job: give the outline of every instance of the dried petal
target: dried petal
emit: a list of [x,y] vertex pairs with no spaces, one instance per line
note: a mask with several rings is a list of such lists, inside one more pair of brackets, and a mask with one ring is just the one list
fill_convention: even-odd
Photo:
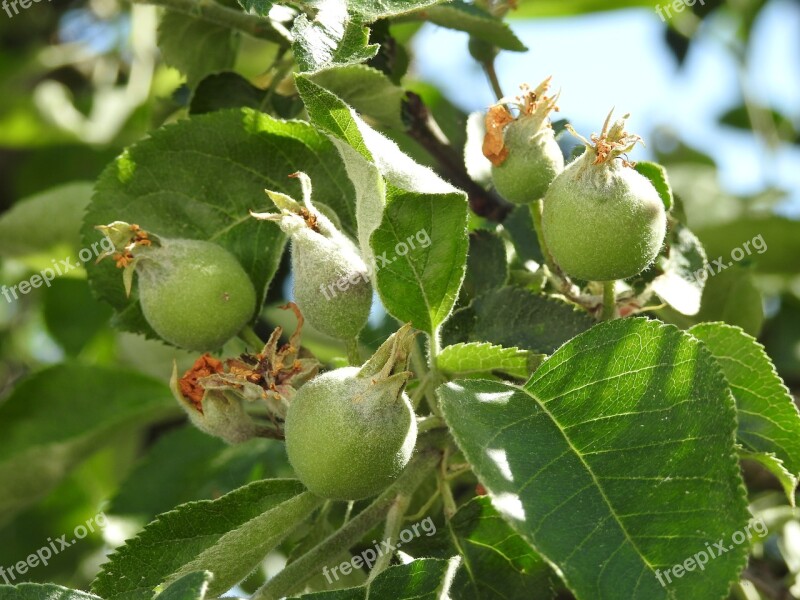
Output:
[[196,360],[192,367],[185,373],[178,383],[179,390],[183,396],[194,404],[198,411],[202,413],[202,400],[205,390],[198,380],[223,371],[223,363],[206,353]]
[[509,112],[504,105],[494,105],[488,109],[485,119],[486,132],[482,148],[484,156],[491,161],[493,165],[498,166],[504,162],[508,155],[508,150],[504,145],[504,140],[503,131],[506,125],[514,120],[513,116]]

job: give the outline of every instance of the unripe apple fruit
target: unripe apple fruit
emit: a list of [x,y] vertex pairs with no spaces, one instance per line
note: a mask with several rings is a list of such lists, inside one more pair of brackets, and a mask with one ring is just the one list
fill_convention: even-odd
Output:
[[291,237],[292,267],[294,278],[294,299],[305,317],[312,327],[332,337],[349,341],[356,338],[368,319],[371,308],[373,293],[368,268],[355,244],[340,231],[333,222],[311,203],[311,182],[303,172],[293,175],[301,180],[304,198],[302,204],[283,193],[268,191],[268,195],[281,213],[253,213],[253,217],[274,221]]
[[256,304],[256,294],[250,278],[233,255],[221,246],[206,241],[172,239],[162,241],[162,245],[145,254],[135,267],[138,277],[139,299],[145,318],[156,333],[165,340],[177,346],[194,351],[216,350],[237,334],[253,316]]
[[344,367],[318,376],[301,387],[289,406],[284,427],[289,460],[298,477],[309,490],[324,498],[338,500],[355,500],[373,496],[387,487],[400,473],[410,460],[416,440],[417,428],[413,409],[403,389],[411,374],[406,370],[409,348],[413,335],[406,325],[390,338],[363,367]]
[[117,221],[108,225],[97,227],[106,237],[113,247],[98,258],[113,257],[119,269],[123,269],[122,278],[126,293],[130,296],[134,273],[138,276],[139,302],[145,318],[154,331],[165,341],[185,349],[203,352],[215,350],[237,334],[253,318],[256,307],[256,293],[250,278],[233,254],[217,244],[203,240],[166,238],[148,233],[137,225]]
[[[491,169],[494,186],[505,199],[517,204],[529,203],[542,198],[553,180],[564,168],[564,159],[550,123],[549,115],[556,107],[557,97],[545,96],[551,80],[547,79],[534,92],[523,88],[524,92],[518,103],[519,115],[513,119],[502,105],[491,108],[487,114],[487,137],[484,144],[484,153],[492,163]],[[502,138],[499,137],[498,127],[502,130]]]
[[622,157],[640,138],[624,132],[624,117],[608,130],[608,121],[601,136],[592,144],[587,142],[587,150],[567,167],[552,183],[543,201],[542,228],[547,248],[556,264],[568,275],[583,280],[610,281],[632,277],[640,273],[652,263],[664,242],[666,227],[666,212],[661,198],[649,179],[640,174]]

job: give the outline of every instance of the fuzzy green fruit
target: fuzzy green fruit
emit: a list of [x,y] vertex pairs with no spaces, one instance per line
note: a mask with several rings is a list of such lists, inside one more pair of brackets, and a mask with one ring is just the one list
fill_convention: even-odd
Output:
[[307,228],[292,237],[292,266],[294,277],[294,298],[301,311],[313,327],[335,338],[349,340],[355,338],[367,322],[372,305],[373,291],[366,265],[351,242],[345,238],[335,242]]
[[356,500],[372,496],[382,491],[397,477],[409,462],[416,441],[417,429],[414,413],[408,398],[403,389],[411,374],[401,370],[406,368],[409,346],[413,335],[407,325],[390,338],[362,368],[345,367],[320,375],[302,386],[290,404],[285,423],[285,433],[288,458],[298,477],[309,490],[323,498],[338,500]]
[[561,269],[570,276],[583,280],[610,281],[632,277],[640,273],[652,263],[664,242],[666,227],[666,211],[658,193],[649,180],[637,172],[619,156],[631,149],[640,138],[625,133],[623,118],[608,131],[608,124],[594,146],[587,141],[587,151],[568,166],[552,183],[543,201],[542,230],[549,253]]
[[217,349],[237,334],[253,316],[256,305],[256,295],[250,279],[235,257],[225,249],[213,243],[198,240],[162,239],[159,247],[141,249],[136,265],[139,289],[139,299],[145,318],[156,333],[165,340],[177,346],[194,351],[208,351]]
[[290,405],[285,424],[288,457],[299,479],[314,493],[325,498],[341,500],[352,500],[364,498],[377,494],[396,478],[409,461],[416,438],[416,425],[410,403],[405,393],[395,396],[393,391],[357,377],[358,367],[345,367],[319,376],[301,388]]
[[267,191],[269,196],[281,213],[252,214],[257,218],[276,221],[285,233],[292,237],[292,266],[294,278],[294,299],[307,321],[316,329],[334,338],[348,340],[354,339],[365,325],[371,310],[373,292],[368,269],[355,244],[336,228],[333,222],[311,203],[311,184],[305,173],[297,173],[303,188],[303,205],[283,193]]
[[509,150],[508,157],[500,166],[492,166],[492,178],[496,189],[506,199],[517,204],[524,204],[542,198],[553,180],[564,168],[563,154],[554,137],[553,130],[549,128],[539,129],[533,117],[521,117],[508,125],[505,129],[504,143]]
[[[527,91],[520,100],[518,117],[503,125],[501,121],[509,118],[507,112],[492,110],[487,114],[487,132],[496,131],[497,124],[502,126],[502,150],[495,146],[496,153],[486,153],[493,163],[491,169],[494,186],[505,199],[518,204],[525,204],[542,198],[553,180],[564,168],[564,158],[549,121],[549,115],[554,110],[556,99],[544,95],[549,86],[549,78],[533,92]],[[493,119],[501,119],[500,123],[488,123]],[[483,149],[487,152],[487,143]]]

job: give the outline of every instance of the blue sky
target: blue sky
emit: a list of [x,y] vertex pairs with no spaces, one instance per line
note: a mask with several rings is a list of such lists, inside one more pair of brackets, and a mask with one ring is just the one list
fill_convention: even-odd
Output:
[[[526,54],[502,52],[496,68],[505,94],[515,93],[520,82],[537,83],[552,73],[555,87],[562,89],[561,112],[585,135],[599,130],[608,111],[615,106],[618,113],[631,112],[630,129],[646,137],[657,127],[667,126],[675,130],[685,143],[711,155],[717,162],[724,187],[734,193],[756,193],[771,184],[790,190],[790,198],[781,211],[800,217],[800,147],[788,145],[773,156],[750,135],[717,125],[718,116],[741,103],[736,62],[724,46],[732,34],[733,24],[720,15],[706,24],[681,70],[663,40],[663,25],[654,11],[646,9],[633,9],[572,18],[512,22],[512,27],[530,50]],[[777,108],[800,125],[800,3],[789,0],[772,0],[756,23],[749,62],[752,66],[745,76],[754,99]],[[481,71],[465,51],[466,35],[427,24],[415,41],[416,71],[420,78],[440,86],[451,101],[467,111],[482,110],[494,100]],[[636,150],[632,158],[648,158],[647,149]]]

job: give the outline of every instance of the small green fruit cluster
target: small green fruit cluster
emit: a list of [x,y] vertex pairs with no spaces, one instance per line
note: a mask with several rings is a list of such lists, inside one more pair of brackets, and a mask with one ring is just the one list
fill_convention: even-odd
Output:
[[662,200],[650,181],[635,170],[623,157],[641,138],[625,132],[625,116],[609,128],[610,114],[601,134],[593,143],[583,139],[588,149],[556,178],[548,190],[543,202],[542,229],[547,248],[553,259],[565,273],[581,280],[610,281],[636,276],[653,262],[664,241],[666,229],[666,213]]
[[188,350],[201,351],[216,350],[238,333],[253,316],[256,306],[256,294],[250,278],[233,255],[219,245],[202,240],[174,239],[150,236],[134,225],[118,222],[99,228],[116,245],[112,253],[119,267],[123,268],[126,291],[130,294],[133,272],[138,275],[139,302],[146,320],[156,333],[167,342]]
[[557,97],[550,97],[546,95],[550,82],[549,78],[532,92],[523,87],[524,93],[517,103],[520,114],[514,119],[504,106],[505,102],[489,109],[486,119],[487,134],[484,143],[483,152],[492,163],[492,175],[494,186],[502,196],[513,203],[526,204],[542,198],[553,180],[564,168],[564,157],[556,141],[549,117],[556,106]]
[[410,349],[414,334],[408,324],[388,339],[368,362],[361,367],[345,367],[320,375],[301,387],[290,404],[284,424],[288,458],[298,477],[310,491],[324,498],[338,500],[355,500],[373,496],[387,487],[400,473],[410,460],[416,440],[417,430],[414,413],[404,388],[411,374],[406,371]]
[[368,269],[357,248],[333,223],[330,219],[315,208],[311,201],[311,184],[305,173],[297,173],[303,188],[303,205],[283,193],[268,191],[268,195],[281,212],[277,214],[265,213],[252,215],[258,218],[276,221],[285,233],[292,237],[292,267],[294,278],[293,298],[305,317],[314,328],[337,339],[350,340],[355,338],[367,322],[371,308],[373,292]]

